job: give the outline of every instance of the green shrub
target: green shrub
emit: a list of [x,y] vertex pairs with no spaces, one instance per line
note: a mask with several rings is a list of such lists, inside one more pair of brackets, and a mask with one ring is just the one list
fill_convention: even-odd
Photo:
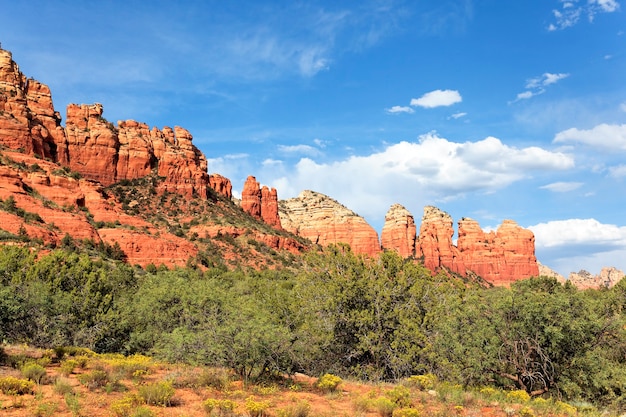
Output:
[[232,415],[236,405],[233,401],[225,399],[222,400],[218,399],[207,399],[202,403],[204,410],[208,415],[212,415],[214,411],[220,416],[228,416]]
[[143,406],[138,406],[132,414],[131,417],[154,417],[155,413],[148,408]]
[[104,387],[112,382],[108,372],[102,369],[96,369],[90,372],[78,376],[79,382],[86,387],[91,390]]
[[413,386],[421,390],[429,390],[433,389],[437,381],[436,375],[429,373],[422,375],[413,375],[407,379],[407,383],[409,386]]
[[332,374],[327,373],[318,379],[316,386],[323,391],[328,392],[334,392],[337,388],[343,381],[340,377]]
[[231,382],[231,377],[230,373],[227,369],[221,368],[205,368],[199,376],[198,382],[203,386],[214,388],[218,390],[224,390],[228,388]]
[[21,368],[21,372],[24,377],[38,384],[40,384],[43,378],[46,374],[46,369],[41,365],[37,363],[33,362],[26,362]]
[[48,417],[52,416],[56,414],[58,408],[58,404],[50,402],[44,402],[38,404],[33,414],[37,417]]
[[394,410],[393,409],[392,417],[421,417],[421,414],[419,410],[412,408],[398,408]]
[[507,392],[506,396],[509,401],[522,404],[527,402],[530,401],[530,396],[526,391],[522,390],[515,390]]
[[74,369],[78,366],[78,362],[74,359],[70,359],[63,361],[60,365],[59,370],[62,375],[67,376],[71,375],[74,371]]
[[154,383],[140,386],[138,390],[139,397],[148,405],[171,406],[173,397],[175,393],[175,389],[173,387],[171,382],[167,381],[162,381]]
[[34,392],[35,383],[31,381],[17,378],[10,376],[0,378],[0,391],[7,395],[19,395],[30,394]]
[[250,395],[245,401],[245,407],[251,417],[262,417],[266,416],[266,411],[270,405],[268,401],[256,401],[254,397]]
[[78,399],[78,395],[73,393],[69,393],[64,395],[65,402],[69,410],[71,411],[73,416],[79,416],[80,414],[81,405]]
[[385,396],[388,398],[398,406],[401,407],[411,407],[410,392],[405,386],[399,385],[392,389],[385,392]]
[[397,404],[390,399],[386,397],[380,397],[374,401],[374,406],[381,417],[392,417],[394,409],[398,408]]

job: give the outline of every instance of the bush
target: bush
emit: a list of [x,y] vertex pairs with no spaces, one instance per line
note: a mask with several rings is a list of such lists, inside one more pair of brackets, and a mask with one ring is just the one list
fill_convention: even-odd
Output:
[[204,410],[208,416],[212,414],[214,410],[218,412],[218,415],[223,416],[228,416],[232,415],[236,405],[232,400],[207,399],[202,403]]
[[140,386],[138,390],[139,396],[146,404],[151,405],[165,406],[166,407],[172,405],[172,397],[174,396],[175,392],[171,382],[167,381],[161,381],[156,383]]
[[269,407],[269,401],[255,401],[254,397],[252,396],[246,399],[245,403],[245,407],[251,417],[262,417],[266,415],[265,412]]
[[27,380],[20,379],[10,376],[0,378],[0,391],[7,395],[19,395],[30,394],[34,392],[35,383],[31,381]]
[[419,410],[412,408],[398,408],[393,411],[392,416],[393,417],[421,417],[421,414]]
[[78,362],[73,359],[69,359],[64,361],[60,364],[60,366],[59,370],[62,375],[67,376],[71,375],[74,371],[74,369],[78,366]]
[[392,389],[385,392],[385,396],[388,398],[398,406],[401,407],[411,407],[410,392],[405,386],[398,385]]
[[323,391],[328,392],[334,392],[341,383],[343,382],[341,378],[335,375],[327,373],[318,379],[316,386]]
[[507,392],[506,396],[509,401],[516,403],[520,403],[522,404],[527,402],[530,401],[530,396],[526,391],[522,390],[515,390]]
[[90,372],[78,376],[79,382],[90,390],[104,387],[108,385],[111,381],[109,374],[104,370],[100,369],[96,369]]
[[21,371],[22,375],[26,378],[38,384],[42,381],[42,379],[46,374],[46,369],[41,365],[37,363],[33,362],[27,362],[22,366]]
[[436,375],[429,373],[422,375],[413,375],[407,379],[407,383],[409,386],[413,386],[421,390],[429,390],[433,389],[437,380]]
[[397,407],[397,404],[388,398],[386,397],[380,397],[374,401],[374,405],[376,409],[381,417],[392,417],[394,411]]

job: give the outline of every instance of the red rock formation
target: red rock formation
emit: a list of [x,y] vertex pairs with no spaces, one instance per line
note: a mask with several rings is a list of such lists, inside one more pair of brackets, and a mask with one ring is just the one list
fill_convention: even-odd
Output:
[[215,173],[209,176],[209,183],[210,187],[214,189],[217,193],[223,196],[228,199],[232,199],[232,185],[231,181],[227,178]]
[[275,188],[270,189],[266,186],[263,186],[261,190],[261,216],[264,222],[268,224],[277,228],[281,228],[280,218],[278,212],[278,201],[277,192]]
[[57,158],[57,144],[64,141],[64,132],[60,124],[61,117],[54,110],[49,87],[35,80],[26,78],[20,71],[18,66],[12,59],[11,52],[0,49],[0,142],[12,149],[21,149],[25,152],[53,159]]
[[423,258],[424,265],[429,269],[433,271],[439,270],[442,266],[447,268],[454,273],[458,273],[464,276],[466,273],[466,269],[460,253],[456,246],[453,245],[452,238],[454,234],[453,223],[451,216],[435,207],[426,205],[420,228],[420,233],[417,241],[416,256]]
[[344,243],[348,244],[354,253],[372,256],[380,254],[380,245],[376,231],[361,217],[331,198],[322,194],[307,190],[302,192],[298,197],[280,202],[280,209],[281,223],[284,229],[308,239],[312,242],[324,246],[331,244]]
[[394,204],[389,210],[385,217],[385,222],[382,230],[381,239],[382,250],[396,250],[400,256],[406,258],[415,255],[416,227],[413,216],[406,208],[399,204]]
[[45,85],[24,76],[12,59],[11,53],[0,49],[0,142],[12,149],[20,149],[29,154],[35,154],[48,158],[106,186],[121,180],[143,177],[154,172],[165,179],[160,185],[160,190],[178,193],[189,197],[196,196],[207,198],[209,183],[206,158],[192,143],[192,135],[182,127],[149,130],[147,125],[130,120],[118,123],[117,127],[103,118],[103,109],[101,104],[83,105],[70,104],[67,108],[66,128],[60,127],[61,117],[54,109],[49,88]]
[[276,189],[272,188],[271,190],[265,185],[262,189],[254,176],[248,176],[242,191],[241,208],[246,212],[258,219],[262,220],[268,224],[277,228],[281,229],[281,223],[278,211],[278,201]]
[[474,272],[489,282],[495,285],[508,285],[517,280],[539,275],[539,268],[535,257],[534,234],[529,230],[520,227],[513,220],[505,220],[495,232],[484,233],[476,221],[466,218],[459,221],[459,235],[457,246],[462,255],[466,269]]

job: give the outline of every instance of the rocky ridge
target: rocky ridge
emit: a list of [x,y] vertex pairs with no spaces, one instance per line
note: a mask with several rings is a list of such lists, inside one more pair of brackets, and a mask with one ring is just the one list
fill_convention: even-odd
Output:
[[624,272],[613,267],[606,267],[601,270],[599,274],[594,275],[585,270],[570,273],[568,280],[575,286],[580,289],[592,289],[611,288],[621,280],[625,276]]
[[335,200],[323,194],[308,190],[304,190],[297,197],[279,201],[279,214],[282,227],[286,230],[294,234],[308,239],[315,244],[323,246],[331,244],[344,243],[348,244],[355,253],[373,256],[381,252],[377,233],[364,219]]

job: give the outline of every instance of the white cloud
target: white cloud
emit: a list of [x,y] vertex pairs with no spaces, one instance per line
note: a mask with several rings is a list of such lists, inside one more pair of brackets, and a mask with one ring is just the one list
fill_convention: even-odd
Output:
[[596,14],[601,13],[609,13],[616,12],[620,7],[617,0],[588,0],[581,5],[579,0],[565,1],[560,0],[562,6],[561,10],[553,9],[552,12],[555,22],[548,25],[548,31],[561,30],[576,25],[580,20],[581,16],[586,15],[589,21],[593,22]]
[[512,102],[529,99],[535,96],[542,94],[546,92],[546,87],[559,81],[569,76],[569,74],[563,73],[548,73],[546,72],[540,76],[532,78],[527,81],[525,86],[527,90],[521,93],[517,94],[516,99]]
[[624,112],[626,112],[626,102],[624,102],[620,104],[620,110]]
[[413,98],[410,103],[411,106],[417,106],[425,108],[433,108],[443,106],[449,106],[462,101],[462,98],[459,92],[455,90],[435,90],[430,92],[426,93],[417,99]]
[[575,245],[595,246],[603,248],[609,247],[613,249],[620,247],[626,247],[626,227],[621,227],[609,224],[603,224],[592,218],[590,219],[573,219],[552,221],[528,227],[535,234],[536,246],[542,248],[565,247]]
[[601,124],[587,130],[582,130],[575,128],[571,128],[557,133],[554,139],[553,143],[575,142],[593,146],[607,150],[613,150],[626,151],[626,124],[619,125]]
[[314,156],[321,155],[321,151],[318,149],[309,145],[303,144],[296,145],[278,145],[278,149],[281,153],[288,154],[300,154]]
[[360,214],[381,220],[391,204],[395,202],[400,194],[419,207],[424,205],[425,201],[442,201],[454,199],[472,193],[489,193],[506,187],[540,172],[566,170],[574,166],[574,160],[568,155],[535,147],[519,148],[508,146],[496,138],[490,137],[480,141],[460,143],[452,142],[433,133],[420,136],[417,142],[402,142],[389,145],[379,152],[362,156],[352,156],[336,162],[322,163],[309,158],[303,158],[285,175],[268,170],[263,177],[273,177],[271,183],[281,191],[281,198],[295,197],[302,189],[312,189],[331,196],[342,196],[341,202]]
[[614,167],[610,167],[609,170],[609,174],[611,177],[618,178],[626,177],[626,165],[622,164]]
[[449,118],[456,119],[458,119],[466,116],[468,114],[465,112],[460,112],[452,114]]
[[393,106],[385,111],[389,114],[408,113],[414,113],[414,111],[411,107],[405,106]]
[[575,190],[581,187],[584,184],[580,182],[557,182],[549,184],[539,187],[541,189],[545,189],[554,192],[567,192]]

